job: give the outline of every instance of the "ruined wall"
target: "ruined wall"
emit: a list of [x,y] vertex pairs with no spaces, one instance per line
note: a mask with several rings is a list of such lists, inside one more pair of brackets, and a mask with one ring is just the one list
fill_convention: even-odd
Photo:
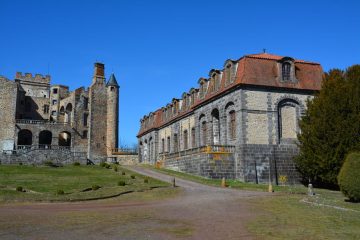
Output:
[[33,76],[29,72],[24,75],[17,71],[15,80],[20,86],[21,91],[23,91],[25,95],[22,96],[20,100],[20,104],[25,106],[22,108],[18,108],[18,116],[22,116],[20,118],[32,119],[37,120],[49,119],[49,112],[43,110],[45,105],[50,106],[50,76],[43,76],[39,74]]
[[16,112],[17,94],[17,87],[16,83],[10,81],[5,78],[0,76],[0,124],[1,122],[0,129],[0,152],[3,150],[11,150],[14,148],[15,140],[14,141],[15,135],[15,116]]

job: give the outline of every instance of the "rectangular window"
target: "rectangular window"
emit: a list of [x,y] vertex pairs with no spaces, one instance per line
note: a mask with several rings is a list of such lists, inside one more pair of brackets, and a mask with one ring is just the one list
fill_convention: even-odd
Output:
[[53,105],[57,104],[57,100],[53,99],[55,100],[52,100],[52,105]]
[[183,138],[184,150],[188,149],[188,132],[186,129],[183,134]]
[[58,89],[56,88],[53,89],[53,94],[57,94],[58,93]]
[[51,114],[53,116],[57,115],[56,114],[56,111],[52,111]]
[[86,97],[84,97],[84,110],[88,110],[88,98]]
[[83,116],[83,126],[88,126],[88,113],[84,113]]
[[83,138],[87,138],[88,136],[88,131],[86,130],[84,131],[83,132]]
[[49,112],[49,105],[44,105],[43,108],[43,112],[44,114],[48,114]]

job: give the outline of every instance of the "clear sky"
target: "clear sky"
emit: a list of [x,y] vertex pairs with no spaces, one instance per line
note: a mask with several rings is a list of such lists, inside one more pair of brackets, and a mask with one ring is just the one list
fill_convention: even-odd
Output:
[[345,68],[351,65],[360,63],[360,0],[322,1],[309,0],[295,1],[282,1],[230,0],[224,1],[150,0],[146,1],[130,0],[109,1],[105,0],[88,1],[36,1],[0,0],[0,75],[13,79],[16,71],[46,74],[52,75],[52,83],[68,85],[72,89],[90,84],[93,71],[93,62],[98,61],[105,63],[107,78],[113,71],[120,85],[120,143],[130,145],[136,142],[136,134],[139,128],[139,120],[142,116],[167,104],[174,97],[180,98],[183,92],[197,86],[197,80],[201,77],[207,77],[210,69],[223,67],[225,60],[229,58],[237,59],[245,54],[260,53],[265,48],[270,53],[312,61],[320,62],[326,71],[332,68]]

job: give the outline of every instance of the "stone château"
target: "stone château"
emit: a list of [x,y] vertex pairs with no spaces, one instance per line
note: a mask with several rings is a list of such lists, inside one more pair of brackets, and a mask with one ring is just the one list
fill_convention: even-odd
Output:
[[90,87],[86,89],[82,87],[70,92],[69,87],[61,85],[51,85],[49,75],[43,76],[39,74],[33,75],[29,73],[23,74],[17,71],[14,82],[0,76],[0,120],[1,124],[0,133],[0,160],[4,163],[40,163],[46,161],[54,161],[63,163],[75,161],[85,162],[89,160],[93,162],[105,161],[114,158],[113,152],[118,146],[118,120],[119,86],[113,73],[106,82],[104,64],[95,62],[94,73]]
[[317,63],[295,59],[291,57],[283,57],[266,53],[246,55],[237,60],[226,60],[222,70],[212,69],[209,73],[208,78],[200,78],[198,82],[199,86],[183,93],[180,99],[174,98],[171,103],[141,118],[141,127],[138,134],[139,152],[139,162],[158,164],[166,168],[212,178],[228,178],[254,182],[265,182],[272,181],[277,183],[279,176],[285,175],[291,183],[298,181],[299,177],[292,159],[299,151],[296,143],[299,130],[298,122],[305,109],[307,100],[313,97],[314,93],[320,90],[323,72],[321,65]]

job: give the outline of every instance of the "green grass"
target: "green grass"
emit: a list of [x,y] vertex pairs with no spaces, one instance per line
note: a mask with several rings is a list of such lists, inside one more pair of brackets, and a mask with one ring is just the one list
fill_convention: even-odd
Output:
[[[106,197],[129,191],[142,191],[150,189],[154,187],[162,187],[170,185],[155,179],[149,178],[122,168],[118,167],[121,173],[123,170],[127,175],[122,175],[118,172],[97,166],[66,166],[57,168],[44,166],[30,166],[0,165],[0,202],[15,201],[58,201],[81,200]],[[82,191],[90,188],[94,185],[102,187],[95,191],[90,190]],[[126,186],[118,186],[117,183],[121,180],[126,182]],[[15,190],[20,185],[26,192],[19,192]],[[58,190],[63,190],[65,194],[61,195],[57,194]],[[149,179],[149,183],[144,183],[145,178]],[[135,179],[130,178],[131,175],[136,175]]]
[[[248,224],[247,227],[251,233],[255,234],[258,239],[345,239],[360,239],[360,204],[345,202],[344,198],[340,192],[322,190],[318,196],[310,197],[297,194],[284,194],[274,197],[268,197],[253,199],[249,202],[254,211],[263,213],[259,215]],[[330,207],[313,205],[302,202],[304,198],[311,201],[327,204],[332,204],[332,206],[339,206],[349,209],[359,210],[358,212],[341,210]]]

